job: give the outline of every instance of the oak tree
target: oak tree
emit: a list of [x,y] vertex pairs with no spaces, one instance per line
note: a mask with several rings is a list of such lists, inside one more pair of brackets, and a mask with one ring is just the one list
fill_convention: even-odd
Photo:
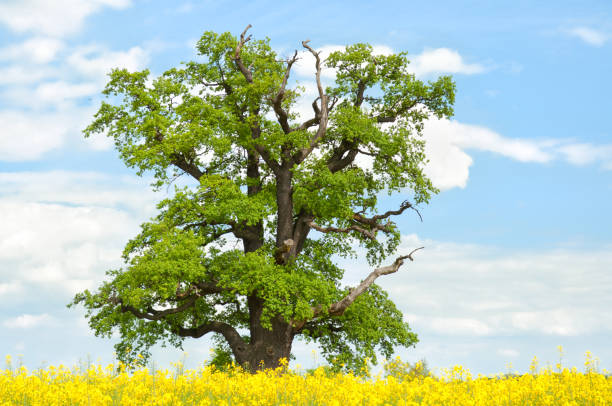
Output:
[[[375,53],[372,46],[358,42],[325,58],[304,40],[301,53],[313,56],[316,97],[308,101],[309,117],[297,115],[305,90],[291,78],[292,68],[301,55],[298,51],[283,60],[270,46],[269,39],[255,40],[246,34],[250,26],[239,36],[205,32],[196,45],[201,59],[167,71],[151,80],[148,70],[135,72],[115,68],[103,93],[107,96],[84,135],[103,133],[112,138],[122,160],[139,174],[152,173],[156,188],[171,184],[180,174],[193,180],[158,205],[159,215],[142,225],[140,233],[127,243],[123,255],[125,266],[106,273],[109,277],[95,292],[85,291],[76,295],[71,305],[83,304],[91,327],[98,336],[120,335],[116,349],[120,360],[133,361],[139,353],[146,359],[153,344],[180,346],[186,337],[198,338],[213,333],[224,342],[236,361],[251,370],[278,366],[281,358],[289,358],[295,337],[319,343],[326,358],[335,365],[356,368],[366,356],[375,362],[377,353],[390,357],[395,347],[415,345],[417,338],[385,291],[374,283],[378,277],[396,272],[415,251],[387,260],[399,246],[401,233],[392,219],[428,201],[436,189],[422,171],[426,159],[421,131],[427,117],[451,117],[455,83],[447,76],[425,83],[410,73],[407,53],[384,55]],[[338,258],[356,259],[356,248],[364,252],[372,269],[357,286],[342,286],[344,271],[338,264]],[[378,204],[382,193],[406,195],[406,200],[394,210],[381,211]],[[326,87],[322,69],[333,69],[334,83]]]

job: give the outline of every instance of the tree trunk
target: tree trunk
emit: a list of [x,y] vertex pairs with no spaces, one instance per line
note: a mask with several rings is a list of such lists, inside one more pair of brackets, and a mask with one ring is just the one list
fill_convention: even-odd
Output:
[[243,347],[239,348],[232,348],[233,354],[237,363],[245,368],[249,372],[254,373],[259,370],[271,368],[276,368],[280,366],[280,361],[283,357],[288,361],[290,356],[294,333],[291,325],[278,316],[271,320],[272,328],[271,331],[262,326],[260,321],[263,308],[263,300],[254,296],[249,296],[248,301],[250,313],[250,342]]

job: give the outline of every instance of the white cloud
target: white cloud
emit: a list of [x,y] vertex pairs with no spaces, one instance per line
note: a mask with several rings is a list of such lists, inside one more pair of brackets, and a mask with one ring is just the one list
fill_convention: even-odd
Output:
[[54,60],[59,52],[64,48],[64,43],[58,39],[45,37],[34,37],[22,43],[13,45],[0,49],[0,60],[24,60],[40,64],[48,63]]
[[429,161],[425,168],[426,175],[431,179],[435,186],[442,190],[446,190],[455,187],[465,188],[469,177],[469,169],[473,162],[472,158],[457,145],[453,141],[454,134],[448,129],[440,128],[434,124],[433,129],[428,123],[425,128],[424,137],[426,141],[425,148],[425,153]]
[[25,161],[37,159],[47,152],[61,147],[65,142],[70,130],[67,124],[71,122],[73,118],[62,114],[28,114],[21,111],[0,111],[0,122],[3,128],[3,133],[0,139],[0,161]]
[[101,271],[117,265],[120,261],[121,247],[137,229],[136,221],[125,212],[113,209],[90,207],[72,207],[55,204],[27,203],[13,203],[0,201],[0,220],[3,225],[0,235],[0,262],[2,266],[0,272],[1,278],[13,283],[19,282],[28,285],[37,285],[44,284],[47,289],[76,292],[78,288],[91,287],[94,280],[99,280]]
[[79,48],[67,58],[68,65],[79,73],[91,78],[106,81],[106,75],[114,68],[125,68],[130,71],[135,71],[144,68],[149,61],[149,52],[141,47],[133,47],[126,51],[112,51],[96,46],[88,46]]
[[434,118],[426,121],[423,134],[426,142],[425,153],[430,162],[425,167],[425,172],[439,189],[445,190],[456,187],[465,188],[469,177],[469,169],[473,161],[468,152],[474,150],[490,152],[521,162],[546,163],[556,160],[562,160],[574,165],[599,164],[603,169],[612,170],[612,144],[597,145],[585,143],[577,143],[570,140],[558,139],[521,139],[505,137],[490,129],[482,126],[462,123],[455,120],[439,119]]
[[11,86],[36,83],[41,80],[58,74],[58,70],[52,67],[47,66],[39,67],[34,67],[26,65],[15,64],[13,65],[8,65],[0,68],[0,85],[13,85]]
[[22,291],[22,287],[21,283],[17,282],[10,282],[6,283],[0,283],[0,297],[18,293]]
[[486,70],[483,65],[475,63],[469,64],[464,62],[463,58],[457,51],[446,48],[438,48],[436,49],[426,49],[421,53],[411,58],[411,63],[408,68],[418,76],[422,76],[434,73],[441,74],[441,73],[472,74],[482,73]]
[[568,31],[570,35],[578,38],[590,45],[599,47],[605,44],[609,38],[609,36],[602,32],[586,27],[576,27]]
[[62,81],[41,83],[35,90],[34,93],[35,100],[39,103],[57,104],[91,95],[98,94],[101,89],[96,83],[79,83],[75,84]]
[[564,336],[575,336],[594,331],[607,330],[600,327],[601,320],[588,309],[578,309],[566,307],[539,311],[531,311],[517,312],[511,315],[511,320],[512,326],[519,330],[540,332],[540,333]]
[[155,203],[160,196],[149,190],[148,182],[140,178],[129,176],[119,176],[93,172],[48,171],[50,172],[0,172],[0,201],[21,204],[30,202],[55,204],[113,208],[118,209],[123,208],[135,213],[140,213],[146,217],[153,215],[155,211]]
[[[31,161],[39,159],[46,153],[69,145],[97,150],[111,148],[112,144],[100,136],[90,139],[84,139],[81,133],[90,121],[94,110],[90,107],[74,107],[67,98],[60,102],[61,93],[57,95],[49,95],[49,98],[57,97],[56,110],[43,112],[36,110],[31,111],[9,110],[0,111],[0,122],[3,128],[3,133],[0,139],[0,161]],[[44,104],[31,103],[35,107],[43,108]],[[79,90],[87,90],[87,85]],[[78,90],[81,86],[75,86]]]
[[105,270],[119,266],[121,262],[121,252],[125,243],[137,233],[139,223],[156,213],[155,204],[159,199],[142,180],[103,174],[55,171],[39,173],[0,173],[0,279],[4,282],[0,286],[0,298],[5,298],[22,289],[40,289],[41,284],[48,290],[73,294],[82,289],[95,287],[102,278]]
[[583,165],[601,162],[603,168],[605,169],[612,170],[612,145],[606,145],[600,146],[584,143],[572,143],[559,146],[557,149],[558,153],[564,157],[569,163],[582,166]]
[[31,32],[58,37],[76,33],[82,28],[85,18],[105,7],[110,7],[120,9],[130,5],[131,0],[56,0],[52,1],[42,0],[8,0],[0,3],[0,21],[10,29],[18,33]]
[[[106,74],[114,67],[124,67],[130,70],[136,70],[145,66],[149,59],[149,51],[139,47],[133,47],[125,51],[111,51],[101,46],[86,46],[67,52],[69,56],[62,61],[62,67],[55,64],[37,64],[30,59],[35,58],[38,62],[48,61],[56,51],[46,53],[34,50],[33,57],[28,59],[29,51],[23,54],[9,47],[3,50],[0,54],[11,60],[12,64],[0,68],[0,85],[6,84],[0,97],[10,103],[13,109],[0,111],[0,122],[3,128],[3,135],[0,139],[0,161],[26,161],[40,159],[45,153],[66,146],[68,140],[78,138],[82,144],[96,150],[110,149],[112,142],[104,137],[98,136],[82,141],[81,132],[90,121],[95,110],[93,104],[106,81]],[[36,40],[30,48],[34,49],[46,41],[57,46],[61,43],[50,40]],[[81,100],[90,96],[90,100]]]
[[3,322],[3,327],[11,329],[27,329],[40,326],[41,325],[48,325],[54,323],[54,318],[46,313],[42,313],[44,314],[36,315],[24,314],[16,317],[8,319]]
[[[420,239],[415,235],[404,235],[397,254],[406,253],[419,246],[427,247],[416,254],[414,262],[406,263],[397,273],[379,278],[378,283],[389,291],[391,297],[405,314],[406,319],[417,333],[456,336],[475,336],[550,335],[563,337],[597,333],[606,334],[612,331],[612,315],[606,310],[612,306],[612,299],[606,290],[612,283],[612,250],[606,246],[596,249],[556,249],[525,252],[511,252],[494,247],[472,244],[459,244]],[[361,264],[350,264],[352,285],[372,270]]]
[[491,152],[523,162],[531,162],[544,163],[553,160],[553,154],[545,149],[549,146],[556,144],[551,141],[539,141],[507,138],[485,127],[461,123],[455,120],[439,119],[433,119],[427,120],[424,130],[424,138],[426,142],[425,152],[430,161],[425,168],[425,172],[432,180],[436,186],[443,190],[455,187],[465,187],[469,176],[469,168],[474,160],[464,151],[472,149]]

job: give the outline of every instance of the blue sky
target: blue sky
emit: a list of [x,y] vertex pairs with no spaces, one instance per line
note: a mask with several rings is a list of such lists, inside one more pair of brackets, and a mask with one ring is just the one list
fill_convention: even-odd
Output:
[[[104,270],[119,266],[123,244],[138,231],[138,225],[155,214],[155,204],[166,192],[152,193],[147,177],[139,178],[122,164],[109,142],[101,137],[85,140],[81,133],[99,104],[106,73],[113,67],[150,68],[154,75],[195,57],[193,46],[204,30],[240,32],[250,23],[254,37],[268,37],[281,55],[300,47],[301,40],[310,39],[312,46],[324,51],[355,42],[370,42],[379,52],[408,51],[414,73],[424,81],[450,73],[458,84],[454,119],[428,121],[424,133],[430,162],[426,170],[441,191],[422,211],[424,222],[406,214],[399,221],[403,236],[402,251],[425,244],[415,261],[382,281],[421,340],[414,349],[400,349],[397,353],[410,362],[424,357],[434,368],[462,364],[477,373],[502,372],[510,362],[517,371],[526,370],[533,355],[554,364],[558,344],[566,348],[565,363],[580,366],[587,349],[601,358],[601,366],[612,370],[612,294],[612,126],[609,122],[612,61],[612,5],[606,1],[398,2],[270,2],[107,0],[1,0],[0,5],[0,312],[0,348],[4,354],[21,355],[29,368],[61,362],[71,364],[88,356],[110,362],[114,341],[93,337],[80,311],[64,308],[76,291],[96,286],[104,277]],[[191,367],[208,357],[208,339],[188,341],[185,347]],[[347,284],[356,282],[370,271],[359,261],[347,264]],[[313,365],[312,348],[298,342],[294,348],[300,364]],[[161,364],[181,358],[180,351],[157,349],[154,356]],[[306,85],[311,70],[305,57],[294,73]],[[383,199],[384,207],[395,207],[405,196]]]

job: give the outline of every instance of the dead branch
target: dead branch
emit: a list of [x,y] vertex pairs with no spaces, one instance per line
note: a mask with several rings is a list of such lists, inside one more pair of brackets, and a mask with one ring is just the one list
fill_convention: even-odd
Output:
[[312,104],[315,111],[315,115],[314,119],[309,120],[301,125],[300,128],[306,126],[307,129],[311,124],[309,123],[317,123],[319,126],[314,136],[310,139],[309,146],[298,151],[293,157],[293,161],[298,164],[308,157],[308,156],[314,149],[319,141],[325,133],[327,128],[329,111],[328,104],[328,97],[325,93],[321,81],[321,61],[319,53],[308,45],[309,40],[307,40],[302,42],[303,47],[309,50],[311,54],[315,57],[316,80],[321,108],[317,110],[316,101]]
[[242,33],[239,41],[236,47],[234,55],[234,60],[236,65],[246,79],[248,83],[253,83],[253,79],[251,71],[245,66],[241,58],[240,54],[241,50],[245,43],[251,39],[251,35],[245,37],[247,32],[253,25],[249,24]]
[[372,240],[376,240],[376,234],[377,228],[371,230],[367,230],[357,225],[353,225],[345,228],[329,227],[323,227],[318,225],[312,221],[307,221],[306,224],[312,228],[323,233],[329,233],[333,232],[348,233],[352,231],[355,231],[363,235],[367,238]]
[[273,106],[274,110],[277,115],[280,124],[283,131],[287,134],[292,131],[289,126],[288,121],[288,114],[282,107],[282,101],[284,97],[285,93],[286,86],[290,75],[290,71],[292,66],[297,60],[297,49],[292,58],[287,60],[287,66],[283,80],[279,91],[273,101]]
[[[339,301],[333,304],[329,307],[328,312],[330,315],[337,316],[342,315],[344,312],[356,299],[360,295],[371,286],[378,277],[397,272],[404,263],[405,258],[413,261],[412,255],[417,251],[425,247],[420,247],[415,249],[407,255],[398,257],[391,265],[378,268],[373,271],[357,286],[349,290],[349,294]],[[316,317],[322,313],[322,308],[313,308],[314,317]]]

